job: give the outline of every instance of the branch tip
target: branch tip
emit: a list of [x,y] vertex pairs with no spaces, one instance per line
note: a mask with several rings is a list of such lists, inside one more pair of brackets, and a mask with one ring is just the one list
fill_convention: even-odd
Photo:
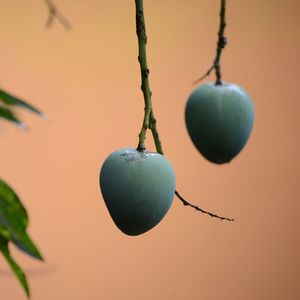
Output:
[[177,190],[176,189],[175,194],[179,200],[181,200],[184,206],[189,206],[193,208],[197,211],[201,211],[199,212],[209,215],[211,217],[216,218],[221,220],[234,221],[234,219],[226,217],[220,216],[216,214],[206,211],[202,209],[197,206],[190,203],[181,196]]

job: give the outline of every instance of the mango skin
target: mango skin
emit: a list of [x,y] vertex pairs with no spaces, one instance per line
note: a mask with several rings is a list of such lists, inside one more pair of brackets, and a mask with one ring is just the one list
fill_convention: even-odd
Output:
[[224,83],[221,85],[216,85],[213,83],[207,83],[200,86],[193,91],[188,100],[185,111],[185,119],[188,132],[194,144],[200,153],[208,160],[214,163],[219,164],[228,163],[243,149],[249,137],[253,127],[254,119],[254,109],[250,97],[244,89],[237,85],[230,83]]
[[124,148],[114,152],[109,155],[103,164],[100,173],[100,187],[103,198],[110,214],[117,227],[125,234],[135,236],[146,232],[158,224],[166,214],[172,203],[175,192],[175,174],[168,160],[163,156],[157,153],[146,152],[141,152],[131,148]]

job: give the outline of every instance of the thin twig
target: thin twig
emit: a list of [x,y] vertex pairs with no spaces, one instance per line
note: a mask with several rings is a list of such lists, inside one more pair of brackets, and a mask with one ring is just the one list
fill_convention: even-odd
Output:
[[54,4],[52,0],[45,0],[45,2],[48,8],[49,15],[45,25],[46,28],[50,28],[53,24],[55,19],[57,19],[61,24],[64,27],[68,30],[69,30],[72,28],[71,24],[57,8]]
[[182,201],[183,205],[192,207],[193,208],[196,210],[208,215],[211,217],[220,219],[221,220],[234,221],[234,219],[225,217],[219,216],[215,214],[204,210],[195,205],[192,204],[187,201],[181,196],[177,190],[176,189],[175,194],[181,201]]
[[214,70],[215,66],[213,65],[203,76],[193,82],[193,84],[197,84],[199,82],[203,80],[210,75],[210,73]]
[[[143,4],[143,0],[135,0],[136,10],[136,31],[138,39],[138,45],[139,51],[138,60],[140,65],[141,77],[142,84],[141,87],[143,93],[145,106],[144,111],[144,116],[139,137],[139,141],[138,145],[137,150],[142,151],[146,150],[145,143],[147,129],[150,129],[154,140],[157,153],[159,153],[163,155],[163,151],[156,124],[156,120],[154,115],[151,97],[152,95],[149,82],[149,70],[147,62],[147,56],[146,49],[147,39],[145,21]],[[204,210],[195,205],[191,204],[184,199],[176,189],[175,193],[178,198],[182,201],[184,205],[190,206],[199,211],[203,213],[219,219],[224,220],[233,221],[233,219],[222,217]]]
[[226,12],[226,0],[221,0],[221,5],[220,12],[219,17],[220,15],[220,24],[219,26],[218,37],[216,55],[213,63],[209,70],[201,77],[193,82],[193,84],[195,84],[201,81],[210,75],[210,73],[215,69],[216,79],[215,85],[222,85],[221,74],[221,68],[220,61],[221,55],[223,50],[227,44],[227,39],[224,35],[226,24],[225,14]]

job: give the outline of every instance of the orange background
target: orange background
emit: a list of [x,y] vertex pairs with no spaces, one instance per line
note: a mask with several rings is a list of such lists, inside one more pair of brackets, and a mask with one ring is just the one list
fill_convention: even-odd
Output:
[[[49,117],[49,123],[24,111],[19,115],[31,126],[27,133],[1,120],[0,137],[0,156],[1,176],[15,188],[29,211],[31,219],[29,230],[47,260],[45,264],[32,260],[11,247],[14,255],[27,272],[34,300],[159,299],[289,300],[300,299],[299,187],[300,73],[300,1],[228,1],[228,27],[226,31],[229,42],[222,59],[224,80],[239,84],[248,90],[255,104],[256,116],[254,131],[246,147],[238,157],[228,165],[219,166],[209,163],[198,154],[187,135],[183,116],[186,99],[194,87],[191,83],[208,69],[214,57],[218,22],[219,1],[173,1],[144,1],[149,40],[148,51],[153,102],[164,149],[176,172],[178,190],[191,202],[222,215],[237,218],[233,223],[213,219],[181,204],[176,198],[165,219],[151,231],[138,237],[126,237],[114,226],[99,192],[98,177],[100,166],[109,153],[121,147],[135,147],[142,119],[143,109],[135,30],[134,1],[115,0],[111,1],[92,0],[86,1],[57,0],[57,4],[75,27],[69,33],[56,22],[50,31],[43,28],[48,12],[42,0],[1,0],[0,25],[0,83],[2,87],[40,107]],[[0,256],[0,300],[23,300],[26,296]],[[153,149],[149,134],[148,147]]]

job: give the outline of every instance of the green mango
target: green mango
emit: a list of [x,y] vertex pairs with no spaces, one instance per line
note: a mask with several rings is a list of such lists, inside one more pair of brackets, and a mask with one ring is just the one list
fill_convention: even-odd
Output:
[[158,224],[166,214],[172,203],[175,192],[175,174],[168,160],[163,156],[159,154],[146,151],[140,151],[130,148],[124,148],[114,152],[109,155],[103,164],[100,173],[100,187],[103,198],[110,214],[117,227],[125,234],[133,236],[144,233]]
[[185,111],[185,119],[188,132],[194,144],[200,153],[208,160],[217,164],[229,163],[243,148],[247,141],[252,130],[254,119],[254,110],[252,102],[247,92],[239,86],[231,83],[222,83],[222,85],[216,85],[213,83],[207,83],[200,86],[193,91],[188,100]]

